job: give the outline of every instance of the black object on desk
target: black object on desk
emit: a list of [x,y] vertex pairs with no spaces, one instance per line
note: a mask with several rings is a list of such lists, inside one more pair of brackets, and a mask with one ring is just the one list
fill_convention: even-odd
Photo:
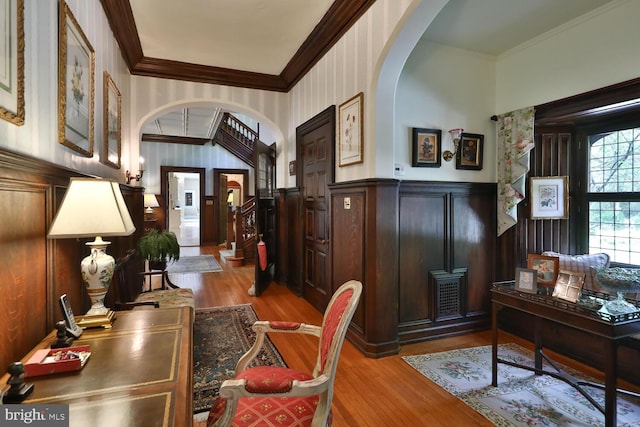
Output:
[[30,395],[34,388],[34,384],[28,384],[24,382],[24,365],[20,362],[14,362],[8,367],[8,372],[11,376],[6,383],[11,386],[2,399],[2,403],[8,404],[15,403],[19,403],[26,399]]

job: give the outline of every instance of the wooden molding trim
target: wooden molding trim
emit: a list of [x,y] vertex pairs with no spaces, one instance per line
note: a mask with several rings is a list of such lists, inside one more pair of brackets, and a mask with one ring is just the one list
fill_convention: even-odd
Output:
[[213,143],[212,139],[189,137],[176,136],[170,135],[155,134],[151,134],[143,133],[141,139],[143,141],[148,142],[165,143],[169,143],[189,145],[198,145],[202,146],[210,142]]
[[119,45],[130,72],[135,75],[181,80],[283,92],[288,92],[322,57],[359,18],[374,4],[375,0],[336,0],[325,15],[289,62],[280,75],[273,75],[258,73],[145,57],[141,46],[129,0],[100,0],[111,28]]

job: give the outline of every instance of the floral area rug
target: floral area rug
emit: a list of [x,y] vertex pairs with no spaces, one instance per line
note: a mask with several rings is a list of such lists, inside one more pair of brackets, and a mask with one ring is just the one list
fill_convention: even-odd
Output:
[[213,255],[199,255],[197,256],[181,256],[178,261],[169,263],[167,267],[167,272],[170,274],[197,273],[224,271]]
[[[491,346],[484,346],[438,353],[402,357],[402,359],[422,374],[458,398],[498,426],[604,426],[604,416],[576,390],[564,382],[546,375],[536,376],[530,371],[502,364],[498,364],[498,387],[491,386]],[[624,400],[619,395],[617,408],[618,426],[640,426],[640,400]],[[499,345],[499,358],[525,365],[533,366],[533,352],[511,343]],[[597,389],[585,387],[589,394],[604,407],[604,391]],[[576,371],[558,364],[565,371],[577,378],[590,379]],[[545,369],[554,369],[545,363]]]
[[[194,343],[193,357],[194,361],[193,373],[194,377],[193,385],[194,391],[194,413],[208,412],[221,384],[224,380],[233,378],[236,364],[239,359],[251,346],[255,340],[255,334],[251,327],[254,322],[258,319],[250,303],[240,305],[197,309],[195,314],[194,333],[193,339]],[[285,362],[271,341],[266,337],[261,351],[250,366],[269,365],[286,366]]]

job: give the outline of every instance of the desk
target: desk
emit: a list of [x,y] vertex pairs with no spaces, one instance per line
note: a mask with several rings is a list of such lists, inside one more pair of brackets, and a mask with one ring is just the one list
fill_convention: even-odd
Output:
[[[494,284],[491,290],[492,300],[492,385],[497,387],[497,376],[498,362],[534,371],[538,375],[547,374],[566,382],[573,386],[586,397],[586,393],[582,390],[582,386],[598,387],[605,390],[605,409],[596,404],[594,406],[604,413],[606,426],[616,426],[617,410],[617,392],[636,396],[640,396],[635,393],[617,389],[617,349],[619,341],[623,338],[640,333],[640,316],[639,312],[617,316],[600,316],[597,311],[580,308],[577,304],[563,301],[549,296],[529,294],[514,290],[513,285],[501,284]],[[602,347],[605,358],[605,381],[604,385],[578,381],[558,369],[555,365],[543,352],[543,319],[587,332],[595,339],[602,341]],[[497,311],[501,305],[531,314],[535,319],[534,343],[535,347],[535,369],[500,359],[497,354],[498,336]],[[543,359],[557,370],[549,371],[543,368]]]
[[[24,403],[38,404],[47,403],[70,405],[70,426],[163,426],[191,426],[193,422],[192,327],[194,311],[188,307],[118,312],[111,329],[87,329],[73,345],[90,345],[92,354],[83,369],[76,372],[26,378],[26,382],[35,384],[34,391]],[[23,359],[23,364],[36,349],[47,348],[55,339],[55,330]],[[2,378],[4,385],[8,376]]]

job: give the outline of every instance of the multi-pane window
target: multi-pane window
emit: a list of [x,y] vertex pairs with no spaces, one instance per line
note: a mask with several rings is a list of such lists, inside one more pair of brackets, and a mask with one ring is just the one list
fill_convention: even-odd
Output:
[[585,196],[588,206],[589,253],[604,252],[610,255],[612,262],[619,263],[640,265],[640,127],[589,135],[588,182]]

